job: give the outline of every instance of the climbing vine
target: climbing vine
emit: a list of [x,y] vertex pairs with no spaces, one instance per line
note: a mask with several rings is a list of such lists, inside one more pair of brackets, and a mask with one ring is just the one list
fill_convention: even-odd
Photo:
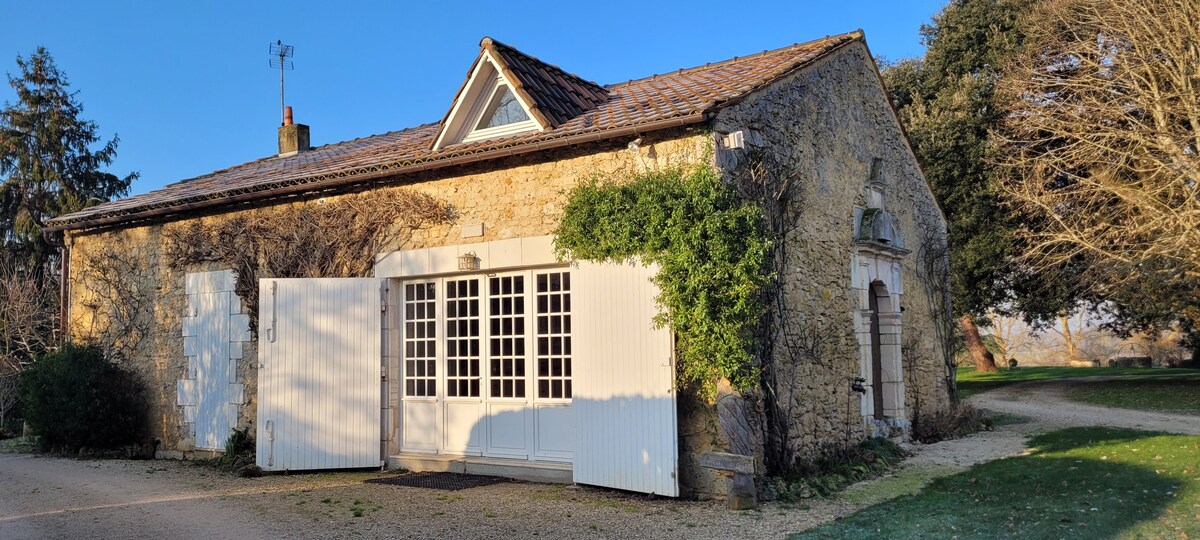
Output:
[[678,377],[680,383],[700,383],[709,390],[722,377],[744,390],[757,384],[760,366],[757,333],[767,309],[767,290],[773,282],[771,259],[772,245],[760,206],[747,202],[709,166],[651,171],[629,179],[590,179],[571,190],[557,234],[557,247],[560,257],[595,261],[622,262],[634,259],[659,266],[655,281],[660,290],[658,324],[671,326],[677,336]]
[[354,277],[368,275],[380,246],[422,225],[448,222],[451,218],[451,209],[444,201],[416,191],[402,189],[359,193],[308,203],[283,205],[244,212],[225,219],[207,221],[195,220],[163,230],[165,258],[173,268],[184,268],[198,263],[215,262],[234,269],[237,276],[235,291],[248,308],[252,329],[257,328],[258,300],[258,282],[259,278]]
[[79,305],[87,312],[86,325],[80,325],[75,331],[77,340],[97,344],[108,354],[121,359],[131,359],[139,349],[142,341],[149,337],[154,324],[154,305],[159,294],[154,285],[154,255],[122,241],[128,239],[119,237],[113,241],[95,244],[78,251],[79,276],[77,285],[81,300]]

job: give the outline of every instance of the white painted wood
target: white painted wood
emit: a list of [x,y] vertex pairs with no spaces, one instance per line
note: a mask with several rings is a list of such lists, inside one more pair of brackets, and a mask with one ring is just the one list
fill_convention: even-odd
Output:
[[194,340],[195,375],[194,379],[196,415],[194,424],[196,449],[222,450],[237,417],[231,419],[225,407],[228,402],[229,376],[228,364],[229,360],[228,347],[230,329],[229,312],[229,292],[216,292],[191,295],[199,310],[196,319],[199,329],[198,336],[190,336],[184,340]]
[[439,404],[432,400],[419,401],[406,399],[402,403],[403,421],[402,452],[436,453],[439,448],[438,434],[441,433],[439,409]]
[[492,456],[524,459],[529,456],[529,432],[527,428],[530,418],[529,409],[525,401],[511,404],[501,403],[491,403],[487,405],[488,414],[486,422],[487,430],[487,443],[484,455]]
[[451,454],[476,455],[482,453],[483,423],[482,406],[479,400],[471,401],[455,401],[447,399],[444,406],[445,418],[444,437],[440,452]]
[[672,355],[673,339],[668,329],[655,328],[652,320],[658,311],[655,301],[656,287],[650,282],[654,269],[635,265],[597,264],[581,262],[572,273],[574,332],[574,396],[572,406],[577,430],[572,472],[575,482],[677,497],[677,424]]
[[[260,279],[260,320],[257,443],[257,464],[268,471],[376,467],[380,465],[381,295],[381,281],[374,279]],[[273,339],[264,337],[273,324]]]
[[225,441],[237,422],[238,412],[243,400],[240,384],[236,382],[237,372],[236,359],[241,357],[241,342],[249,340],[248,317],[240,312],[240,301],[233,292],[237,277],[232,270],[190,273],[185,275],[185,291],[187,306],[183,319],[183,352],[187,360],[187,373],[177,386],[177,402],[184,406],[182,423],[193,439],[196,449],[223,450]]
[[[467,81],[457,97],[433,146],[434,150],[438,150],[446,146],[466,141],[498,136],[490,131],[472,138],[472,132],[481,131],[471,129],[479,122],[487,103],[500,85],[512,86],[499,70],[495,61],[489,52],[485,50],[472,68]],[[533,114],[529,104],[524,102],[514,90],[514,95],[530,120],[519,123],[520,130],[544,130],[547,126],[540,125]],[[511,129],[513,125],[499,127]]]
[[517,268],[560,264],[554,253],[553,235],[501,240],[383,253],[377,256],[375,266],[375,278],[406,278],[459,273],[457,256],[473,252],[479,259],[480,271],[513,269]]
[[574,418],[570,404],[535,405],[536,433],[536,441],[535,458],[541,460],[570,461],[573,453],[576,435]]

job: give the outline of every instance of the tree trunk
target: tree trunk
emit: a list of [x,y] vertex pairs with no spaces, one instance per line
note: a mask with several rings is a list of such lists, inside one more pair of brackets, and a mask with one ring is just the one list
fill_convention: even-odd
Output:
[[1062,327],[1061,333],[1064,340],[1065,351],[1067,355],[1067,363],[1078,359],[1078,353],[1076,339],[1071,330],[1068,317],[1059,317],[1059,321]]
[[988,351],[983,341],[978,328],[971,315],[964,315],[958,319],[963,332],[966,345],[971,354],[976,370],[983,372],[993,372],[998,370],[992,353]]

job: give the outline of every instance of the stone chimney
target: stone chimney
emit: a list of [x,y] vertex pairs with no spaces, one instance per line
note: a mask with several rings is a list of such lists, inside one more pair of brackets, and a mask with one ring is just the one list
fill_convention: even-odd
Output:
[[285,116],[284,125],[278,129],[278,140],[279,156],[290,156],[310,149],[309,126],[301,124],[294,124],[293,119],[292,106],[285,107]]

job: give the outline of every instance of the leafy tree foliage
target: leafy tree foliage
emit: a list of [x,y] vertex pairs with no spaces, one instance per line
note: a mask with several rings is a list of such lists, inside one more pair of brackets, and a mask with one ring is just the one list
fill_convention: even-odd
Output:
[[948,224],[953,299],[968,346],[979,370],[995,370],[994,360],[981,340],[975,321],[986,317],[987,312],[1009,301],[1014,278],[1010,260],[1015,248],[1013,234],[1015,226],[1009,210],[1003,206],[995,186],[995,168],[988,159],[989,133],[1001,120],[1001,112],[994,106],[995,84],[1006,61],[1020,49],[1024,37],[1019,26],[1020,15],[1028,10],[1034,0],[954,0],[933,18],[933,24],[921,27],[921,35],[927,50],[924,58],[904,60],[886,67],[883,74],[893,101],[908,131],[927,178],[946,215]]
[[0,241],[5,262],[35,276],[40,284],[57,255],[55,248],[40,231],[47,219],[126,194],[135,174],[121,178],[99,170],[113,161],[118,143],[116,136],[95,150],[91,147],[100,140],[95,123],[81,118],[83,109],[67,80],[45,48],[39,48],[27,58],[17,57],[19,74],[7,76],[16,96],[16,103],[6,103],[0,114]]
[[661,290],[658,301],[665,310],[658,320],[674,329],[678,337],[679,375],[682,382],[710,383],[726,377],[738,388],[748,388],[757,383],[755,331],[765,312],[765,292],[772,279],[770,260],[772,242],[768,239],[762,207],[746,202],[709,167],[649,172],[627,182],[586,181],[572,190],[557,233],[557,249],[564,255],[585,260],[619,262],[635,259],[660,265],[655,280]]
[[71,451],[86,448],[108,449],[136,443],[143,432],[145,421],[144,389],[137,377],[108,360],[97,345],[79,346],[68,343],[56,351],[44,355],[20,375],[20,396],[23,414],[31,429],[40,436],[43,446]]

